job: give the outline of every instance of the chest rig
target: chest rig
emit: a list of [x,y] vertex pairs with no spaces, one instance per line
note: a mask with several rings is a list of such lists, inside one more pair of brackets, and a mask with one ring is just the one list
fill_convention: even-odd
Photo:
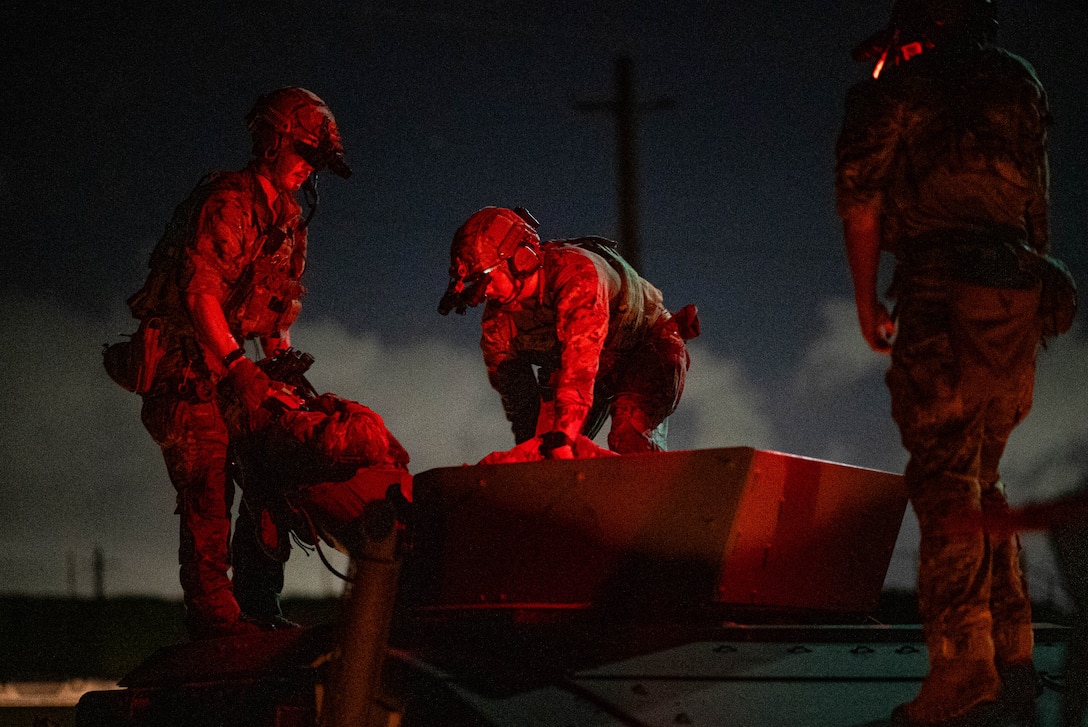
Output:
[[234,333],[243,338],[268,336],[288,329],[298,317],[305,289],[299,280],[305,264],[305,229],[296,224],[298,217],[294,215],[294,219],[286,224],[273,224],[262,229],[255,246],[256,254],[245,270],[224,308]]

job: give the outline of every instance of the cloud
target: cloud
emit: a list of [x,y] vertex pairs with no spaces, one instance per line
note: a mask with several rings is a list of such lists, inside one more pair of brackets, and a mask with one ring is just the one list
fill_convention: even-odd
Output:
[[1085,363],[1088,359],[1088,342],[1083,334],[1083,326],[1079,326],[1071,332],[1050,342],[1047,349],[1039,352],[1032,411],[1010,438],[1003,460],[1003,478],[1008,484],[1011,499],[1017,502],[1049,499],[1075,489],[1088,472],[1088,379],[1085,375]]
[[62,592],[74,585],[86,594],[91,551],[97,543],[107,552],[107,567],[133,583],[156,583],[156,571],[134,570],[137,555],[121,564],[108,558],[119,553],[166,553],[165,570],[176,580],[176,527],[172,520],[174,495],[157,450],[139,423],[139,399],[111,383],[101,366],[100,344],[134,328],[129,320],[103,323],[54,301],[4,294],[1,299],[5,312],[6,344],[0,351],[0,395],[5,403],[0,409],[0,500],[4,501],[5,526],[1,535],[0,582],[4,590]]
[[670,419],[670,449],[696,449],[741,446],[772,448],[775,439],[774,428],[764,398],[756,385],[749,380],[742,367],[734,361],[715,355],[695,341],[688,345],[691,361],[682,398],[677,411]]
[[[179,596],[176,571],[177,525],[173,510],[174,495],[158,450],[139,422],[140,400],[111,383],[100,366],[100,344],[134,328],[127,317],[102,322],[59,301],[9,293],[0,296],[6,315],[7,346],[0,352],[0,392],[6,404],[0,408],[0,496],[7,518],[0,539],[0,591],[88,595],[91,582],[91,553],[97,544],[106,554],[106,592]],[[803,429],[817,451],[796,452],[867,466],[873,460],[898,464],[903,456],[893,430],[871,427],[865,416],[890,427],[886,410],[842,395],[843,391],[878,391],[885,359],[869,352],[857,335],[850,301],[832,300],[820,306],[822,326],[792,374],[786,414],[780,414],[772,382],[751,377],[742,365],[693,342],[692,363],[683,400],[670,422],[670,447],[676,450],[742,446],[789,451],[790,427]],[[509,448],[513,442],[497,396],[488,386],[478,348],[436,339],[385,342],[370,334],[354,334],[334,320],[302,321],[293,330],[294,343],[317,358],[309,376],[317,388],[361,401],[379,413],[412,455],[412,472],[475,462],[493,450]],[[1070,489],[1085,468],[1088,415],[1082,371],[1087,352],[1084,338],[1075,332],[1057,340],[1041,355],[1034,412],[1010,439],[1004,472],[1014,502],[1045,498]],[[317,560],[296,550],[288,567],[287,593],[338,594],[341,585]],[[909,513],[888,581],[907,588],[912,582],[916,531]],[[1029,546],[1034,572],[1053,573],[1044,544]],[[346,569],[344,558],[332,553],[333,564]]]
[[[1011,436],[1003,460],[1003,477],[1010,485],[1010,497],[1016,502],[1050,498],[1073,488],[1088,469],[1088,381],[1084,374],[1084,363],[1088,358],[1088,346],[1080,326],[1066,335],[1050,341],[1047,348],[1039,351],[1032,412]],[[880,378],[888,365],[888,357],[869,351],[858,331],[852,300],[841,298],[824,301],[820,307],[821,329],[805,351],[791,383],[796,399],[812,407],[825,403],[828,397],[843,398],[843,392],[859,387],[884,386]],[[866,456],[862,449],[850,443],[864,441],[853,436],[846,441],[828,442],[828,446],[839,450],[842,461],[857,462]],[[890,448],[898,448],[898,441],[889,442]]]
[[292,331],[292,342],[316,357],[310,378],[319,391],[329,391],[361,402],[378,412],[412,456],[411,471],[416,473],[437,467],[473,464],[492,451],[512,447],[514,442],[497,394],[488,385],[479,349],[463,349],[436,338],[383,345],[375,335],[352,335],[336,321],[325,320],[311,325],[300,322]]
[[871,350],[866,344],[859,329],[853,300],[842,298],[825,299],[819,306],[819,317],[822,327],[819,333],[806,349],[794,377],[793,389],[798,392],[822,395],[841,391],[878,371],[883,371],[887,365],[886,357]]
[[[177,532],[173,490],[159,452],[139,421],[140,399],[111,383],[101,366],[100,346],[135,327],[124,314],[106,322],[72,309],[59,301],[7,292],[1,299],[8,316],[8,345],[0,354],[5,377],[0,378],[0,424],[7,435],[0,441],[0,497],[5,504],[6,528],[0,536],[0,589],[11,592],[76,593],[87,595],[91,588],[91,563],[94,547],[101,547],[106,557],[105,586],[109,593],[134,592],[175,596]],[[294,344],[316,356],[310,377],[316,388],[360,401],[377,411],[412,455],[412,472],[476,462],[490,452],[514,445],[497,394],[488,386],[479,349],[435,339],[383,343],[376,336],[352,334],[336,321],[300,322],[292,332]],[[687,390],[671,431],[673,449],[769,444],[771,427],[761,411],[760,395],[736,364],[695,347]],[[340,586],[317,560],[296,552],[288,569],[288,592],[330,593]],[[334,564],[346,568],[344,559],[333,553]]]
[[[434,339],[383,346],[373,335],[354,336],[337,322],[325,321],[309,326],[300,323],[292,332],[292,342],[316,356],[311,378],[317,388],[360,401],[378,411],[412,455],[412,472],[476,462],[488,453],[514,445],[498,396],[488,385],[479,349],[459,347]],[[680,407],[670,422],[670,449],[687,449],[732,446],[770,446],[773,431],[758,389],[747,378],[739,365],[694,345],[691,350],[692,362]]]

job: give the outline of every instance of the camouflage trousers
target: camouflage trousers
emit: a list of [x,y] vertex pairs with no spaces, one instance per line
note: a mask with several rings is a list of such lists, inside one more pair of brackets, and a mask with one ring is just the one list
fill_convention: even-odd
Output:
[[206,392],[161,390],[145,397],[141,415],[145,427],[162,450],[170,479],[177,493],[175,513],[180,516],[179,573],[188,617],[210,623],[233,623],[240,613],[229,575],[231,564],[231,511],[235,493],[233,481],[228,475],[228,428],[214,395]]
[[[611,360],[606,368],[608,372],[599,376],[594,389],[594,404],[587,417],[582,433],[589,438],[595,437],[607,417],[612,417],[607,439],[609,450],[622,454],[662,451],[667,449],[668,418],[676,409],[682,395],[690,360],[685,341],[681,336],[675,319],[663,317],[655,324],[644,342],[634,350],[623,354],[611,352],[605,355]],[[548,432],[554,421],[554,403],[546,396],[540,407],[536,435]],[[542,373],[542,380],[548,380],[555,372]]]
[[904,476],[921,531],[918,583],[919,604],[931,659],[992,652],[998,666],[1032,658],[1031,603],[1020,564],[1019,538],[945,529],[945,518],[980,511],[996,511],[1008,508],[998,468],[1009,435],[1031,408],[1039,327],[1037,317],[1038,291],[977,286],[929,275],[899,282],[897,333],[886,381],[891,395],[892,413],[910,457]]

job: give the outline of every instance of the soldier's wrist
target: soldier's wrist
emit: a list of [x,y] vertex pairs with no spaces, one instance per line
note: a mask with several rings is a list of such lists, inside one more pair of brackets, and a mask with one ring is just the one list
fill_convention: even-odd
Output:
[[243,358],[245,357],[245,352],[243,348],[239,347],[224,356],[222,360],[222,364],[226,370],[230,370],[234,366]]

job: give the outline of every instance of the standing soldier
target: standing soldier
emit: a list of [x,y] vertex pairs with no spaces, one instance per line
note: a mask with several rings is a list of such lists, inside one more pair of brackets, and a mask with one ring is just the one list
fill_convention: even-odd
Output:
[[461,313],[487,299],[483,315],[481,345],[490,383],[500,395],[517,444],[541,436],[541,452],[546,458],[567,459],[574,457],[573,445],[581,434],[592,438],[609,415],[613,417],[607,445],[619,454],[665,450],[668,418],[679,403],[689,362],[685,340],[698,335],[698,319],[693,306],[684,307],[675,318],[663,305],[661,292],[637,274],[614,250],[611,242],[598,237],[540,243],[536,220],[524,210],[487,207],[472,215],[456,232],[451,249],[450,285],[438,308],[443,315],[455,308]]
[[[914,725],[992,724],[1003,715],[1020,720],[1030,720],[1036,697],[1030,600],[1019,564],[1020,546],[1015,535],[947,532],[946,519],[1008,507],[997,467],[1008,437],[1031,407],[1037,344],[1041,336],[1039,280],[1022,261],[1047,250],[1047,132],[1050,120],[1045,92],[1028,62],[993,45],[997,24],[992,0],[895,0],[890,25],[854,51],[857,58],[877,60],[874,76],[850,89],[837,150],[836,188],[861,331],[873,351],[892,354],[887,377],[893,416],[910,457],[905,477],[921,533],[918,593],[930,668],[915,699],[895,709],[892,723]],[[877,274],[881,250],[895,255],[895,319],[877,297]]]
[[282,564],[263,562],[254,524],[239,522],[234,543],[234,581],[227,575],[231,565],[230,530],[234,490],[229,469],[228,448],[237,431],[223,415],[232,406],[258,420],[272,388],[268,377],[245,353],[244,342],[257,338],[266,357],[290,347],[289,328],[298,315],[303,288],[299,281],[306,261],[308,223],[294,194],[304,188],[312,211],[316,204],[314,174],[326,167],[343,178],[350,176],[336,122],[326,103],[308,90],[289,86],[261,97],[245,119],[253,140],[253,160],[241,171],[210,174],[177,209],[150,260],[151,271],[144,287],[128,300],[133,315],[142,322],[139,336],[147,353],[141,360],[143,375],[135,388],[144,398],[141,420],[161,448],[176,495],[180,521],[180,576],[186,610],[186,626],[193,639],[242,634],[290,625],[279,614],[276,580],[282,585]]

